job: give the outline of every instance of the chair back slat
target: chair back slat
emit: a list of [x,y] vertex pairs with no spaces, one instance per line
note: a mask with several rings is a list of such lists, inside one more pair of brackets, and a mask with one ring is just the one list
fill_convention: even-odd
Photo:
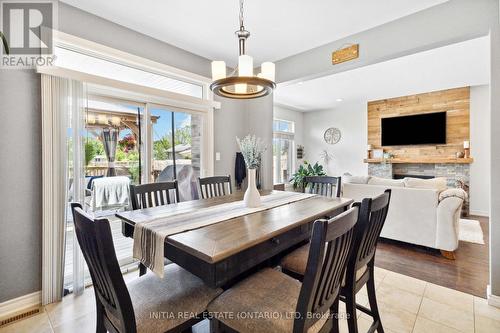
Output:
[[96,296],[96,302],[102,306],[104,310],[104,316],[108,317],[108,322],[112,325],[118,325],[121,327],[112,327],[119,332],[136,333],[136,325],[134,312],[130,296],[121,273],[114,247],[110,225],[108,219],[93,219],[83,211],[81,205],[73,202],[71,205],[76,236],[89,270]]
[[175,181],[153,183],[138,185],[130,185],[130,191],[132,207],[134,210],[138,209],[149,208],[179,202],[179,198],[178,183],[176,179]]
[[305,186],[305,190],[307,190],[311,194],[316,194],[329,197],[341,197],[341,177],[319,176],[306,176],[304,179]]
[[338,297],[341,284],[347,265],[354,241],[354,230],[358,217],[358,208],[354,207],[330,220],[317,220],[314,224],[311,238],[309,254],[304,277],[298,301],[296,310],[299,315],[294,324],[294,332],[305,332],[321,318],[332,306]]
[[231,180],[230,176],[216,176],[212,177],[198,178],[199,190],[200,194],[200,198],[204,199],[221,196],[227,195],[232,193],[232,189]]
[[366,198],[360,203],[356,203],[353,205],[359,207],[360,211],[360,215],[359,222],[356,228],[356,238],[354,248],[356,252],[352,256],[353,263],[349,270],[353,272],[362,267],[372,260],[374,258],[377,244],[387,216],[391,195],[391,190],[386,190],[384,193],[374,198]]

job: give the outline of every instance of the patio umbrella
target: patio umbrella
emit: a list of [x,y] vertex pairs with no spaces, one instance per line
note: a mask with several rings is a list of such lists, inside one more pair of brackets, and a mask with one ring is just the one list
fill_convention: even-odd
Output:
[[114,128],[103,128],[103,141],[104,149],[106,156],[108,160],[108,164],[107,177],[116,176],[115,164],[114,166],[116,152],[118,137],[119,130]]

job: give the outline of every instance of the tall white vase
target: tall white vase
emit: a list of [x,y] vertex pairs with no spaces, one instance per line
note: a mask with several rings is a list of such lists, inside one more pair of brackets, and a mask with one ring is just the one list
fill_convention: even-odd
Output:
[[246,207],[251,208],[255,208],[261,206],[261,203],[260,194],[257,188],[256,183],[256,169],[248,169],[247,173],[248,179],[248,186],[246,191],[244,195],[244,202]]

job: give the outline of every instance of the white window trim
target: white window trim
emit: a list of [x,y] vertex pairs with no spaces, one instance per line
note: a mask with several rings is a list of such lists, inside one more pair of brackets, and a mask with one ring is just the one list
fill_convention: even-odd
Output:
[[[201,176],[211,176],[214,172],[214,109],[220,109],[222,103],[214,101],[212,92],[209,88],[212,79],[141,57],[59,31],[54,31],[54,45],[75,51],[84,54],[139,69],[202,86],[203,99],[167,91],[98,76],[58,67],[38,67],[36,72],[50,75],[70,78],[101,86],[104,95],[112,95],[139,102],[146,102],[195,111],[206,114],[203,129],[204,142],[202,147],[203,161],[201,168]],[[128,94],[120,96],[120,90],[126,90]]]
[[[97,43],[78,37],[59,31],[54,31],[54,46],[60,47],[75,51],[80,53],[132,67],[143,70],[188,82],[196,84],[208,85],[212,82],[210,78],[187,71],[138,56],[119,50]],[[210,97],[204,95],[204,98]]]

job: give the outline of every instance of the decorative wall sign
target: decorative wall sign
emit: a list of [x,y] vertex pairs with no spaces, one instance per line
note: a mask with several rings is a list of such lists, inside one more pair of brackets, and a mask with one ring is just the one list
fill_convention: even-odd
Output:
[[298,145],[297,148],[297,159],[301,159],[303,158],[304,148],[302,145]]
[[341,131],[337,128],[328,128],[324,133],[324,139],[326,143],[331,144],[335,144],[339,142],[341,138]]
[[337,50],[332,53],[332,63],[333,65],[338,64],[355,59],[359,57],[359,44],[353,44],[353,45]]

